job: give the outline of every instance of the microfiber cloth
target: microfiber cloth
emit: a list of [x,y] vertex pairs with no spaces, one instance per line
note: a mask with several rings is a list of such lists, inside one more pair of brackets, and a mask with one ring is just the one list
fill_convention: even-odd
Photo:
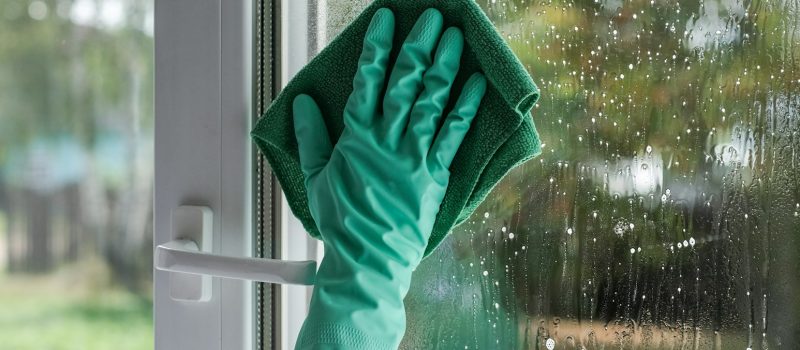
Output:
[[384,7],[392,9],[396,19],[392,61],[396,58],[403,41],[422,12],[429,8],[436,8],[442,13],[445,27],[454,26],[460,28],[464,34],[465,44],[460,70],[451,93],[451,108],[468,77],[475,72],[483,72],[487,79],[488,87],[476,116],[450,167],[450,180],[424,256],[429,255],[454,227],[466,220],[507,172],[523,162],[541,153],[540,141],[530,111],[539,97],[539,90],[523,66],[497,32],[488,18],[473,0],[424,0],[408,1],[376,0],[367,8],[289,82],[255,126],[251,133],[255,143],[268,160],[286,195],[290,208],[311,235],[317,239],[321,235],[309,211],[306,191],[299,161],[298,147],[293,127],[292,102],[299,93],[309,94],[320,106],[331,139],[335,144],[344,129],[342,112],[351,92],[365,33],[375,11]]

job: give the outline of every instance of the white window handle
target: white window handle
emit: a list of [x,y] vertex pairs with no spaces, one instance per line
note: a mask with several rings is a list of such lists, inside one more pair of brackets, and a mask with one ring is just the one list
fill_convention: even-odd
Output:
[[316,262],[312,260],[308,261],[289,261],[274,259],[269,259],[215,255],[199,251],[198,245],[192,240],[178,239],[159,245],[156,249],[156,269],[166,271],[215,276],[220,277],[284,284],[313,285],[316,268]]
[[199,206],[180,206],[172,211],[172,234],[173,240],[157,246],[155,252],[155,268],[159,270],[173,272],[170,277],[170,294],[173,299],[189,301],[208,301],[211,297],[211,276],[284,284],[313,285],[317,265],[315,261],[295,261],[216,255],[211,253],[212,249],[213,214],[210,208]]

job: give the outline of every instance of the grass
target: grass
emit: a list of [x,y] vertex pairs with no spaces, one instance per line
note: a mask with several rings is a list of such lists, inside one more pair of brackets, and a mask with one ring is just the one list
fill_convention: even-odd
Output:
[[152,302],[116,286],[110,282],[100,260],[90,260],[66,267],[47,275],[0,275],[0,350],[136,350],[153,348]]

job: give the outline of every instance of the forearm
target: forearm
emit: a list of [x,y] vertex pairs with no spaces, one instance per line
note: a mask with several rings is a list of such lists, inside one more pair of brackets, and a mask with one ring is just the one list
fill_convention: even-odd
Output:
[[[363,246],[358,257],[337,253],[333,249],[325,248],[329,252],[321,262],[307,318],[300,333],[296,349],[396,349],[405,331],[405,312],[403,300],[409,288],[412,268],[379,256],[380,252]],[[380,265],[373,262],[381,261]]]

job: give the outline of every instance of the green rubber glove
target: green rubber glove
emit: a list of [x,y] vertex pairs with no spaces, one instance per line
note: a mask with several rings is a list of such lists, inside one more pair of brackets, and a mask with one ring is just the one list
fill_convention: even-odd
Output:
[[335,147],[331,144],[320,110],[309,95],[298,95],[293,102],[294,125],[311,213],[318,227],[325,246],[325,255],[320,264],[308,316],[299,335],[297,349],[397,349],[405,331],[406,323],[403,300],[408,290],[412,273],[422,258],[449,180],[449,167],[476,113],[486,88],[486,81],[482,74],[475,74],[468,80],[452,110],[445,114],[451,87],[457,73],[464,44],[461,30],[449,27],[442,35],[443,17],[436,9],[429,9],[422,14],[405,41],[386,85],[386,77],[394,32],[394,15],[386,8],[376,11],[366,34],[352,91],[344,111],[345,128]]

